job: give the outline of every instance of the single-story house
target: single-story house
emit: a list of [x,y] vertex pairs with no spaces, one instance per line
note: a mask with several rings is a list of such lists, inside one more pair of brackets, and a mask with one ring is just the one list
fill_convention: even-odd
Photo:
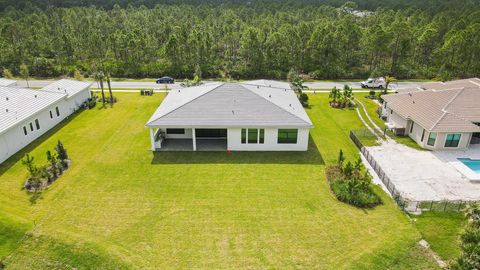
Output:
[[0,164],[4,161],[39,137],[56,125],[80,107],[90,96],[90,82],[82,82],[70,80],[60,80],[38,90],[14,87],[0,87]]
[[[444,84],[449,84],[449,82],[437,85],[438,89],[432,89],[432,84],[428,84],[428,90],[410,92],[388,95],[383,96],[384,102],[382,106],[382,116],[386,118],[387,122],[387,127],[393,130],[396,134],[409,136],[423,148],[432,150],[465,149],[472,144],[480,143],[480,80],[474,78],[451,84],[453,88],[444,87]],[[475,82],[479,82],[478,86]]]
[[200,86],[178,89],[170,91],[159,107],[154,113],[146,125],[150,130],[151,147],[152,151],[184,150],[189,151],[205,150],[262,151],[304,151],[308,150],[309,131],[313,126],[309,118],[294,92],[287,83],[275,84],[271,81],[260,80],[241,83],[208,83]]
[[17,81],[9,79],[4,78],[0,78],[0,86],[6,86],[10,87],[15,86],[17,85]]

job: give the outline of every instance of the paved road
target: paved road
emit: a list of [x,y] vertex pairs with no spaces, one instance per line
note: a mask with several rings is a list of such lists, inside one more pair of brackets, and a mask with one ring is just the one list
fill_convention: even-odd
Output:
[[[111,86],[117,89],[121,88],[132,89],[142,89],[163,88],[165,85],[159,85],[154,82],[140,82],[130,81],[112,81]],[[358,82],[308,82],[304,84],[311,89],[330,89],[334,87],[341,88],[346,84],[354,88],[361,88],[360,83]],[[392,89],[403,88],[414,88],[423,83],[421,82],[400,82],[392,84]],[[30,80],[29,83],[30,87],[43,87],[53,82],[53,80]],[[179,82],[174,84],[170,84],[167,86],[171,89],[176,89],[181,87]],[[22,87],[26,87],[27,85],[25,81],[21,80],[17,84]],[[92,88],[100,88],[95,81]]]

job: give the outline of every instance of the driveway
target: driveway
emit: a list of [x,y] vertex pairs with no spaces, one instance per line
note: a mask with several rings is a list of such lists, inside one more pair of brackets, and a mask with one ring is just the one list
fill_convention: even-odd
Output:
[[480,200],[480,182],[471,181],[456,169],[452,164],[437,157],[434,152],[426,151],[420,151],[392,141],[386,142],[380,146],[367,147],[370,153],[394,184],[396,189],[401,193],[404,198],[415,201],[468,200]]

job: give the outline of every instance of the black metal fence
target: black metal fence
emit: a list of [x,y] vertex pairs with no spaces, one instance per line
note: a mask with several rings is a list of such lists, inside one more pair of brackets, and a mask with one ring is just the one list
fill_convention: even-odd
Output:
[[356,131],[350,131],[350,137],[351,139],[374,170],[391,195],[394,200],[399,207],[403,210],[408,212],[429,211],[459,211],[467,204],[472,201],[464,201],[460,200],[454,201],[416,201],[410,200],[403,198],[401,194],[387,175],[373,157],[368,150],[362,143],[361,139],[357,136],[358,132]]

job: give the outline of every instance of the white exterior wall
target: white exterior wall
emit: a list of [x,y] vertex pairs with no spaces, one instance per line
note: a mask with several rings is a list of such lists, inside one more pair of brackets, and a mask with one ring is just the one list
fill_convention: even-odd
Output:
[[[0,134],[0,163],[1,163],[20,150],[45,133],[64,119],[77,109],[90,95],[89,88],[68,99],[63,99],[53,104],[18,124],[12,127],[4,133]],[[39,120],[40,129],[37,131],[35,124],[35,119]],[[55,107],[59,106],[60,116],[57,117]],[[34,131],[31,131],[29,123],[32,123],[34,127]],[[27,135],[24,134],[23,127],[27,127]],[[52,110],[53,119],[49,117]]]
[[297,144],[281,144],[277,143],[278,132],[278,128],[265,128],[264,140],[264,144],[247,144],[249,143],[241,144],[241,128],[228,128],[227,135],[228,147],[227,145],[228,150],[237,151],[306,151],[308,148],[309,130],[308,128],[298,129]]
[[89,98],[90,98],[90,93],[89,89],[87,89],[80,92],[75,95],[70,97],[66,100],[65,101],[66,104],[65,105],[66,113],[67,111],[69,115],[70,114],[74,112]]
[[[421,146],[423,146],[424,141],[425,143],[425,138],[428,134],[427,130],[426,132],[425,130],[425,135],[422,143],[422,139],[422,135],[424,128],[417,124],[417,123],[410,121],[409,120],[408,128],[407,133],[408,131],[408,136],[411,138]],[[413,123],[413,127],[412,132],[410,132],[410,128]]]
[[[469,147],[470,142],[472,134],[472,133],[453,132],[443,133],[437,133],[437,137],[434,146],[431,146],[427,145],[428,138],[429,134],[427,131],[425,136],[424,143],[426,144],[422,145],[422,146],[427,149],[434,150],[454,150],[465,149]],[[448,134],[453,134],[453,133],[457,134],[461,134],[461,139],[460,137],[459,145],[456,147],[445,147],[444,148],[447,135]]]
[[396,111],[391,112],[391,110],[387,107],[386,112],[387,118],[387,122],[394,125],[395,127],[400,128],[406,128],[407,126],[407,120],[402,117],[395,112]]

